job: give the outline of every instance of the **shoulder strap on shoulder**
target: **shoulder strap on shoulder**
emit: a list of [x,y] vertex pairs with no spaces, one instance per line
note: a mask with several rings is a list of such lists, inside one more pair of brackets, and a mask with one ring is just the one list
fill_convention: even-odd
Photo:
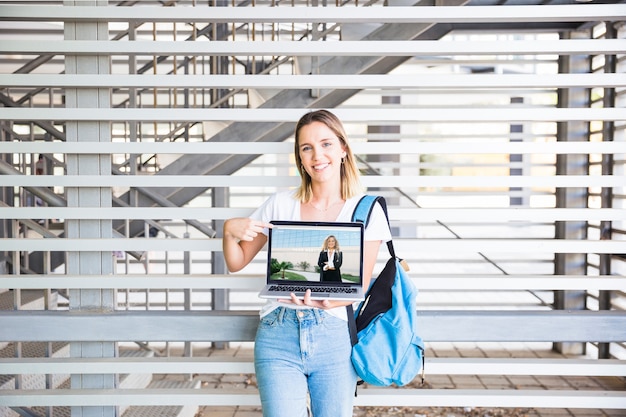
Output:
[[[352,215],[352,222],[362,222],[366,228],[369,223],[371,214],[376,202],[378,202],[383,210],[389,227],[390,226],[386,201],[383,196],[364,195],[357,204]],[[390,255],[394,258],[396,257],[392,239],[387,244]]]
[[352,215],[352,222],[362,222],[366,227],[369,223],[370,216],[374,206],[375,202],[380,198],[384,200],[382,197],[378,196],[368,195],[364,195],[359,201],[356,206]]

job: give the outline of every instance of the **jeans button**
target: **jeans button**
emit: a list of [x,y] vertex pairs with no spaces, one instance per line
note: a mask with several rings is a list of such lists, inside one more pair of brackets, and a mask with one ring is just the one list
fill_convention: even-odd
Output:
[[300,310],[297,314],[297,315],[299,318],[303,318],[304,317],[304,313],[301,311]]

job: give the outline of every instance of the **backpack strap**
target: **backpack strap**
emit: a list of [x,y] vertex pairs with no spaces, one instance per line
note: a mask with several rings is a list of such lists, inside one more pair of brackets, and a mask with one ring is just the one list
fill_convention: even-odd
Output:
[[[364,195],[357,204],[352,215],[352,222],[362,222],[366,228],[369,223],[370,218],[377,201],[383,210],[389,227],[390,225],[386,201],[384,197],[371,195]],[[387,245],[391,257],[396,258],[395,251],[393,244],[393,240],[388,240]]]
[[[380,204],[385,214],[389,226],[389,221],[386,202],[383,196],[365,195],[359,200],[352,214],[352,221],[363,223],[366,228],[369,223],[370,217],[376,202]],[[349,333],[351,338],[352,345],[354,346],[358,341],[357,331],[353,307],[352,305],[348,305],[347,307]],[[392,240],[387,243],[390,255],[395,258],[395,252]]]
[[382,199],[385,206],[386,204],[383,197],[379,196],[369,195],[364,195],[359,201],[353,212],[352,217],[352,222],[359,222],[364,223],[365,227],[369,224],[370,216],[375,203],[380,199]]
[[[389,226],[389,221],[386,202],[383,196],[365,195],[359,200],[352,214],[352,221],[363,223],[365,228],[369,223],[371,215],[376,202],[378,202],[383,210]],[[346,306],[348,322],[348,327],[352,345],[353,347],[358,341],[358,337],[356,323],[353,306],[351,305]],[[390,254],[395,259],[395,252],[392,239],[386,243]],[[357,386],[363,384],[363,380],[357,381]],[[355,398],[357,395],[357,388],[355,388]]]

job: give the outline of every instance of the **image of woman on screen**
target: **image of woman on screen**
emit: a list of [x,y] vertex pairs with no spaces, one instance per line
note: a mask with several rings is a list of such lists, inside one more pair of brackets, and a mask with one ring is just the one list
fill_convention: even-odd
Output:
[[318,260],[318,265],[320,269],[320,277],[321,281],[341,282],[341,274],[340,270],[343,260],[343,255],[340,249],[338,242],[334,235],[329,235],[324,241]]

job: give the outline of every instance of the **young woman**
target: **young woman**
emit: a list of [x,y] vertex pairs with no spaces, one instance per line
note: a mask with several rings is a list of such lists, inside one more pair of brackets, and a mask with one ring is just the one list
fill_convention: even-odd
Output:
[[[256,376],[261,399],[264,417],[306,417],[308,396],[313,417],[351,417],[356,380],[356,375],[350,359],[351,345],[347,322],[346,302],[325,300],[312,300],[308,291],[300,300],[293,293],[289,300],[269,301],[260,312],[261,318],[256,337],[254,351]],[[324,109],[305,114],[298,122],[295,131],[295,161],[303,181],[297,189],[274,194],[248,218],[232,218],[224,223],[223,250],[228,269],[232,272],[239,271],[250,262],[266,243],[270,220],[329,221],[349,222],[353,211],[362,194],[359,181],[359,172],[342,124],[334,114]],[[377,206],[365,231],[364,266],[364,287],[369,286],[380,243],[392,239],[382,208]]]
[[335,236],[329,235],[324,241],[318,260],[318,266],[320,269],[320,280],[324,282],[340,282],[342,281],[340,269],[343,261],[343,255],[340,249],[339,245]]

